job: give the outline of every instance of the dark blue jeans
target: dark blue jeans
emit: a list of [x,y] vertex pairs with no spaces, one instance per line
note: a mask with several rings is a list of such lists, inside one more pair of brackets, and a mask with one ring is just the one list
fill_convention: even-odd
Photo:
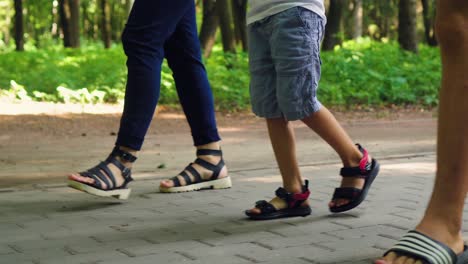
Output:
[[217,129],[214,111],[213,97],[201,56],[201,51],[197,31],[194,0],[136,0],[121,38],[127,58],[128,77],[125,98],[125,104],[116,145],[128,147],[140,151],[145,136],[153,116],[160,93],[161,66],[164,58],[166,58],[169,66],[172,70],[180,102],[190,126],[195,147],[220,140]]

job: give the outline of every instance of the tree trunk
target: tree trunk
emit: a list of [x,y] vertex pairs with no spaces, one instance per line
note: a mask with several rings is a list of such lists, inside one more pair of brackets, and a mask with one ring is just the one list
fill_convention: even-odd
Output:
[[22,0],[16,0],[14,1],[15,13],[15,37],[16,51],[24,51],[24,30],[23,9]]
[[417,14],[416,9],[417,3],[416,5],[416,0],[400,0],[399,5],[399,12],[398,41],[401,47],[405,50],[412,51],[410,52],[418,53],[418,46],[416,26],[416,22]]
[[107,0],[100,0],[101,16],[101,34],[104,45],[106,49],[110,48],[111,44],[111,37],[110,10],[110,6]]
[[199,37],[202,50],[203,50],[203,56],[207,58],[211,55],[211,52],[216,40],[216,35],[219,24],[219,16],[217,15],[216,4],[216,0],[203,0],[203,18]]
[[423,17],[425,32],[425,38],[428,45],[433,46],[437,46],[438,44],[435,33],[435,5],[434,1],[430,0],[422,0],[423,12]]
[[247,32],[246,22],[247,6],[247,0],[232,0],[232,8],[234,21],[235,33],[237,41],[241,43],[242,45],[243,51],[248,51]]
[[343,0],[330,0],[330,4],[329,11],[327,16],[328,18],[327,27],[326,27],[324,40],[322,46],[324,50],[332,50],[337,45],[341,44],[341,39],[339,36],[344,5]]
[[78,48],[80,45],[80,28],[79,24],[80,20],[79,19],[80,0],[59,0],[59,10],[61,19],[61,25],[63,33],[64,39],[64,46],[67,47]]
[[230,0],[216,0],[217,13],[218,13],[220,24],[221,33],[222,37],[223,49],[226,52],[235,53],[236,50],[235,45],[235,39],[234,30],[232,27],[232,18]]
[[352,22],[353,26],[352,39],[356,39],[362,36],[363,30],[363,5],[362,0],[354,0],[354,8],[352,14]]

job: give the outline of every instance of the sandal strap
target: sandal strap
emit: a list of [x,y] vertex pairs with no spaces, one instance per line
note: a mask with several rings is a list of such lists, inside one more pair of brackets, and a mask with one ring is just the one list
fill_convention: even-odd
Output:
[[174,176],[176,177],[171,178],[171,182],[172,180],[174,185],[173,187],[180,187],[181,185],[180,181],[178,177],[179,176]]
[[110,155],[111,156],[115,157],[119,157],[123,160],[129,162],[133,162],[137,160],[137,157],[126,151],[122,150],[117,146],[115,146]]
[[356,145],[359,150],[363,155],[363,157],[360,161],[359,166],[355,167],[345,167],[341,168],[340,173],[341,176],[345,177],[349,177],[366,178],[372,170],[372,166],[373,162],[369,158],[368,151],[361,146],[360,144],[356,144]]
[[338,199],[343,199],[352,200],[359,196],[361,194],[362,190],[360,189],[349,187],[350,188],[346,187],[341,188],[336,188],[333,195],[333,200]]
[[110,175],[106,177],[101,171],[100,164],[95,167],[89,170],[90,173],[96,176],[106,185],[106,189],[111,189],[114,187],[112,186],[111,186],[110,182],[108,179],[114,176],[112,175]]
[[117,186],[116,181],[114,175],[107,165],[106,163],[102,162],[97,166],[105,172],[108,177],[112,182],[112,188],[115,188],[116,184]]
[[222,156],[222,150],[208,149],[198,149],[196,153],[197,156],[209,155],[214,156]]
[[107,160],[106,161],[108,164],[111,163],[117,167],[122,173],[123,178],[124,176],[125,183],[127,183],[131,181],[133,181],[133,179],[131,176],[131,169],[122,164],[121,162],[114,157],[109,156]]
[[256,202],[255,208],[260,209],[260,210],[262,214],[266,214],[274,212],[278,211],[277,210],[272,204],[264,200],[261,200]]
[[305,179],[305,183],[302,187],[302,192],[300,193],[292,193],[288,192],[282,187],[278,188],[275,192],[276,196],[281,199],[285,201],[288,205],[288,208],[294,208],[299,207],[302,203],[308,199],[310,195],[310,191],[308,188],[309,181]]
[[192,163],[188,166],[187,166],[185,170],[187,170],[194,178],[194,182],[197,183],[202,182],[203,180],[201,176],[197,170],[196,170],[192,167]]
[[213,174],[212,175],[210,179],[210,180],[214,180],[218,178],[221,171],[225,164],[223,159],[221,159],[217,165],[215,165],[204,160],[199,158],[197,158],[194,163],[198,164],[199,165],[208,170],[212,171]]
[[409,232],[394,246],[388,251],[383,255],[385,256],[391,252],[394,252],[403,256],[407,256],[421,260],[425,263],[434,264],[453,264],[457,263],[457,255],[447,246],[415,230]]
[[215,165],[204,160],[199,158],[197,158],[194,163],[195,163],[201,166],[206,169],[211,171],[215,171],[218,168],[217,165]]
[[88,171],[84,171],[86,172],[81,172],[80,175],[90,178],[92,178],[94,181],[95,182],[91,185],[94,187],[98,189],[99,189],[103,190],[101,182],[98,177]]
[[184,171],[180,173],[180,177],[181,175],[185,181],[185,184],[188,185],[192,183],[192,180],[188,174]]

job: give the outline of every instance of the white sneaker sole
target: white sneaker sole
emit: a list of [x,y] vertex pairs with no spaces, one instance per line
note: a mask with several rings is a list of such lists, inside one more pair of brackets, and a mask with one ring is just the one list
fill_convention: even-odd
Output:
[[125,200],[129,198],[131,191],[129,188],[112,190],[107,191],[98,189],[93,187],[86,184],[71,180],[68,180],[68,186],[77,190],[85,192],[96,196],[103,197],[111,197],[116,198],[121,200]]
[[227,177],[221,178],[220,179],[192,184],[187,186],[173,187],[168,188],[164,187],[160,187],[160,192],[165,193],[174,193],[185,192],[196,191],[206,189],[227,189],[232,187],[232,184],[231,179],[228,175]]

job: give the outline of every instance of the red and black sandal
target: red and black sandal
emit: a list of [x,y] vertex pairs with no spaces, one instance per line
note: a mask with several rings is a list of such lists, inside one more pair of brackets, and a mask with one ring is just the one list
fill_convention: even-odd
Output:
[[257,208],[262,212],[258,213],[253,213],[248,210],[245,211],[245,213],[250,219],[255,220],[269,220],[288,217],[296,217],[300,216],[303,217],[307,216],[311,214],[311,208],[307,205],[302,204],[308,200],[310,194],[310,190],[308,188],[308,180],[305,180],[305,184],[302,188],[302,192],[293,194],[288,192],[282,187],[278,188],[275,193],[277,197],[285,201],[288,207],[284,209],[277,209],[270,203],[264,200],[258,201],[256,203],[255,208]]
[[369,160],[368,151],[358,144],[356,145],[363,155],[363,156],[358,167],[345,167],[341,169],[340,174],[343,177],[363,178],[365,181],[364,185],[362,189],[347,187],[336,188],[332,200],[334,201],[338,199],[344,199],[349,200],[349,203],[341,206],[336,206],[330,207],[330,211],[334,213],[339,213],[351,210],[359,205],[364,201],[373,182],[377,176],[380,168],[379,164],[376,159]]

